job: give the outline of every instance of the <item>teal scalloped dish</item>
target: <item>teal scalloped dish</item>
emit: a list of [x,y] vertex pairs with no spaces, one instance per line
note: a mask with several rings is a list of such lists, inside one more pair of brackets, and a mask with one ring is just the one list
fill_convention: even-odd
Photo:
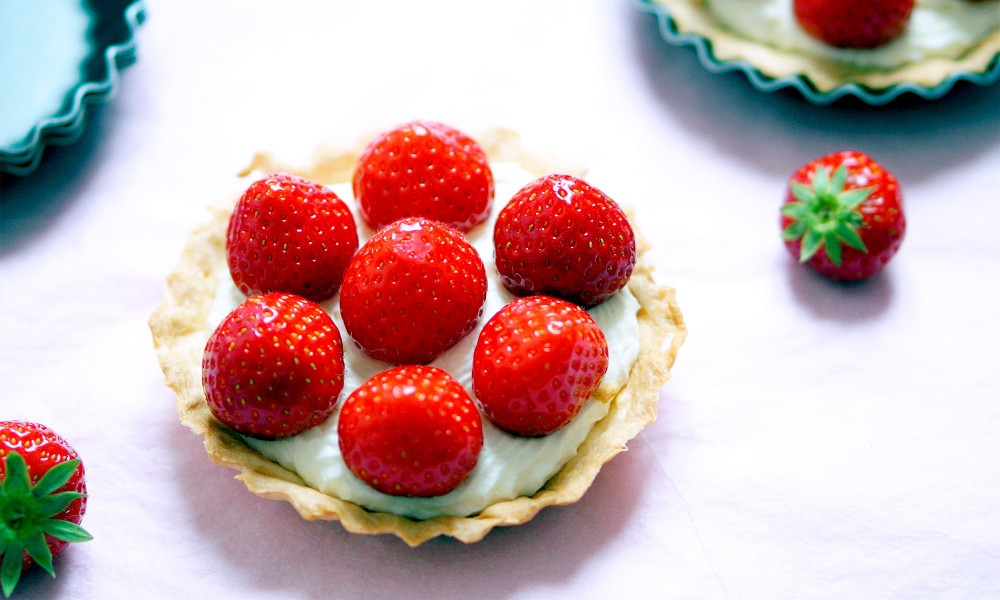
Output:
[[845,97],[854,97],[870,105],[885,105],[907,93],[928,100],[933,100],[944,96],[960,82],[968,82],[980,85],[990,85],[1000,80],[1000,51],[992,56],[985,68],[973,70],[958,68],[933,85],[922,85],[912,81],[903,81],[880,87],[875,87],[848,81],[829,89],[819,89],[805,72],[772,77],[750,61],[719,58],[713,46],[713,41],[700,34],[682,30],[669,7],[657,0],[635,0],[641,9],[655,15],[658,20],[661,37],[671,45],[692,47],[703,67],[713,73],[742,72],[754,88],[767,93],[791,88],[810,102],[820,105],[827,105]]
[[0,61],[0,171],[24,176],[35,170],[47,146],[54,144],[66,145],[79,138],[85,126],[89,107],[106,102],[118,91],[120,70],[136,61],[135,31],[145,18],[143,1],[139,0],[10,0],[0,3],[0,40],[3,48]]

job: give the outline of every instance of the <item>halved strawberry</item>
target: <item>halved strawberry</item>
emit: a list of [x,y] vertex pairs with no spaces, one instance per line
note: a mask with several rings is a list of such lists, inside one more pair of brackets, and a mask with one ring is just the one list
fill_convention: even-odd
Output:
[[494,237],[496,267],[506,288],[516,295],[548,294],[588,307],[601,303],[627,284],[636,263],[636,246],[634,233],[625,214],[611,198],[585,181],[570,175],[551,174],[530,183],[517,192],[500,213],[495,226]]
[[344,384],[344,358],[340,332],[330,316],[318,304],[298,296],[277,292],[250,297],[240,304],[220,323],[210,336],[204,352],[202,377],[208,406],[218,420],[238,432],[261,438],[285,438],[321,423],[332,413]]
[[857,151],[844,151],[830,154],[809,162],[792,175],[781,212],[782,237],[790,254],[829,278],[842,281],[866,279],[881,271],[898,250],[905,234],[906,222],[902,204],[902,194],[896,178],[868,155]]
[[916,0],[794,0],[793,8],[796,19],[805,31],[817,39],[836,47],[866,49],[884,45],[902,34],[910,19]]
[[422,218],[407,218],[396,222],[377,232],[356,254],[346,272],[340,296],[340,307],[346,331],[369,356],[394,364],[421,364],[429,362],[470,332],[481,316],[486,296],[487,281],[484,264],[474,248],[459,231],[445,224]]
[[359,245],[357,230],[354,218],[347,206],[335,193],[323,186],[298,176],[278,173],[252,183],[237,203],[228,226],[226,247],[228,264],[235,284],[246,295],[278,291],[292,293],[317,301],[332,297],[340,286],[346,266]]
[[418,120],[401,125],[376,137],[361,154],[353,176],[353,190],[363,218],[370,227],[377,229],[405,217],[423,217],[443,222],[465,231],[485,220],[490,211],[494,195],[494,179],[485,153],[478,143],[463,132],[442,123]]
[[429,366],[403,366],[390,369],[374,376],[349,395],[341,410],[338,425],[339,447],[350,471],[377,490],[390,495],[428,497],[446,494],[459,485],[477,463],[483,440],[481,419],[475,405],[463,387],[443,370]]
[[24,421],[0,421],[0,580],[4,596],[9,597],[18,583],[21,573],[37,564],[54,577],[52,559],[64,551],[70,543],[91,540],[92,536],[80,527],[87,505],[87,492],[84,467],[77,453],[66,440],[45,425]]
[[490,421],[502,429],[519,436],[543,436],[559,429],[571,421],[597,389],[607,370],[609,357],[607,341],[599,326],[587,312],[575,304],[549,296],[529,296],[511,301],[487,322],[479,337],[473,356],[473,388],[478,402]]

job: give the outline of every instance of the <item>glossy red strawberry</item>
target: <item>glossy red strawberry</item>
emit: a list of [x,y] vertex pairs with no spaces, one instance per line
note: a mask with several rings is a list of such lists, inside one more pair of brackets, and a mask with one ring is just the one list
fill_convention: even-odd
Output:
[[459,231],[445,224],[421,218],[409,218],[395,222],[376,233],[359,251],[347,269],[340,297],[340,307],[346,331],[369,356],[394,364],[427,364],[471,331],[481,316],[486,296],[487,281],[484,264],[476,251]]
[[804,30],[812,36],[826,43],[837,47],[866,49],[881,46],[901,35],[908,23],[914,6],[914,0],[794,0],[793,6],[795,17]]
[[321,423],[332,413],[344,384],[344,361],[341,334],[330,316],[318,304],[295,295],[277,292],[250,297],[235,308],[215,329],[207,342],[203,358],[202,378],[208,406],[217,419],[236,431],[259,438],[284,438]]
[[634,233],[625,214],[613,200],[596,188],[575,176],[554,174],[540,178],[519,190],[499,214],[494,232],[496,266],[505,287],[516,295],[545,294],[563,298],[586,307],[601,303],[626,285],[635,266],[636,248]]
[[477,400],[490,421],[502,429],[519,436],[543,436],[559,429],[571,421],[600,385],[608,366],[608,346],[603,332],[587,312],[575,304],[549,296],[530,296],[513,300],[489,320],[480,334],[473,356],[473,387]]
[[0,579],[4,596],[9,598],[19,580],[21,573],[36,564],[54,576],[52,559],[64,551],[70,543],[93,539],[80,525],[86,510],[87,499],[84,467],[77,453],[66,440],[45,425],[23,421],[0,421]]
[[485,220],[489,213],[494,195],[494,179],[484,151],[477,142],[464,133],[445,124],[429,121],[413,121],[383,133],[370,142],[359,158],[353,177],[353,190],[363,218],[370,227],[377,229],[405,217],[423,217],[444,222],[464,231]]
[[246,295],[278,291],[292,293],[317,301],[332,297],[339,288],[347,265],[359,244],[354,218],[345,203],[328,188],[298,176],[277,173],[252,183],[235,206],[228,228],[226,248],[230,272],[237,287]]
[[895,177],[867,155],[856,151],[844,151],[827,155],[804,165],[792,175],[781,212],[782,237],[788,250],[794,257],[832,279],[845,281],[865,279],[881,271],[900,248],[906,229],[901,190]]
[[342,408],[338,424],[339,445],[345,461],[351,472],[377,490],[390,495],[428,497],[446,494],[459,485],[477,463],[483,440],[481,419],[475,405],[464,388],[443,370],[428,366],[404,366],[393,368],[374,376],[349,395]]

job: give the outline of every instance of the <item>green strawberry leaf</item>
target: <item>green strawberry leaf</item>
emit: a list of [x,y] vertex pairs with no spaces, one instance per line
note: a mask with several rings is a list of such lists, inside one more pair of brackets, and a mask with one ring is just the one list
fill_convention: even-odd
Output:
[[88,541],[93,539],[92,535],[80,526],[72,522],[56,519],[48,519],[40,523],[40,528],[42,532],[58,539],[72,543]]
[[6,547],[0,563],[0,586],[5,597],[9,598],[18,582],[20,577],[24,550],[22,545],[18,542],[9,542]]
[[830,193],[834,195],[840,194],[843,190],[845,186],[847,177],[847,168],[845,164],[841,164],[834,173],[833,178],[830,184]]
[[837,225],[835,232],[839,240],[860,251],[867,252],[867,249],[860,235],[855,227],[848,223],[842,222]]
[[32,494],[36,497],[41,497],[52,493],[67,483],[71,478],[75,472],[80,461],[76,459],[57,464],[45,473],[41,479],[32,487]]
[[794,198],[800,202],[805,204],[809,204],[816,201],[816,195],[811,187],[796,181],[790,182],[790,187]]
[[799,202],[794,202],[783,205],[780,210],[782,214],[792,219],[798,220],[806,217],[809,212],[806,204]]
[[43,534],[39,532],[35,535],[28,536],[23,542],[26,550],[28,554],[35,562],[39,566],[52,576],[56,577],[52,565],[52,554]]
[[801,238],[807,229],[807,224],[803,221],[794,221],[787,226],[782,232],[782,239],[789,241]]
[[842,261],[842,247],[840,242],[835,233],[830,232],[823,236],[824,244],[824,248],[828,257],[835,265],[840,266]]
[[869,187],[867,188],[861,188],[840,192],[837,196],[838,201],[846,212],[857,210],[861,203],[869,197],[875,188]]
[[804,235],[801,247],[799,259],[801,263],[805,263],[813,257],[820,248],[823,242],[823,236],[816,231],[809,229]]
[[30,492],[30,480],[26,464],[22,456],[17,452],[11,452],[6,458],[6,468],[7,472],[2,484],[6,495],[13,496],[19,494],[26,494]]
[[830,175],[828,170],[824,167],[820,168],[818,167],[814,173],[812,181],[812,186],[815,191],[816,196],[831,195],[830,184]]
[[58,514],[67,508],[76,499],[83,497],[82,494],[75,492],[62,492],[37,499],[37,513],[41,516],[46,517],[50,517]]

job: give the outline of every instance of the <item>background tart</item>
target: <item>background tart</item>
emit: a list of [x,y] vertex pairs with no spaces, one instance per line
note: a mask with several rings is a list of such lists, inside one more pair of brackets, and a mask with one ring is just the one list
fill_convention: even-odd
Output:
[[743,71],[757,89],[768,91],[790,87],[796,89],[812,102],[826,104],[846,95],[855,96],[870,104],[883,104],[908,91],[930,100],[944,95],[960,80],[989,85],[1000,77],[1000,24],[954,57],[935,56],[884,68],[866,67],[827,53],[787,49],[749,38],[726,26],[710,9],[706,0],[641,0],[640,5],[658,15],[663,38],[673,44],[694,46],[703,65],[713,72]]
[[[639,302],[640,350],[627,384],[612,399],[608,414],[594,426],[575,456],[534,495],[495,503],[471,517],[443,516],[418,521],[388,513],[372,511],[307,486],[299,476],[253,450],[240,435],[223,426],[210,414],[201,384],[201,357],[211,328],[207,321],[222,277],[229,277],[224,246],[231,205],[215,209],[209,222],[193,232],[174,271],[167,278],[167,294],[148,322],[167,385],[177,393],[177,410],[182,423],[203,437],[206,450],[211,460],[239,471],[238,477],[250,491],[263,497],[289,501],[306,520],[337,520],[349,531],[368,534],[393,533],[412,546],[444,534],[464,542],[480,541],[493,527],[526,523],[545,506],[570,504],[580,499],[593,482],[603,464],[625,449],[628,442],[655,419],[659,392],[668,379],[676,354],[687,333],[673,289],[655,284],[651,267],[641,259],[649,244],[637,234],[639,260],[628,287]],[[244,173],[288,171],[327,185],[349,181],[363,143],[351,149],[321,150],[310,164],[300,168],[287,165],[267,154],[257,154]],[[538,177],[561,167],[551,158],[525,150],[516,134],[507,130],[492,130],[476,136],[492,163],[515,162]]]

